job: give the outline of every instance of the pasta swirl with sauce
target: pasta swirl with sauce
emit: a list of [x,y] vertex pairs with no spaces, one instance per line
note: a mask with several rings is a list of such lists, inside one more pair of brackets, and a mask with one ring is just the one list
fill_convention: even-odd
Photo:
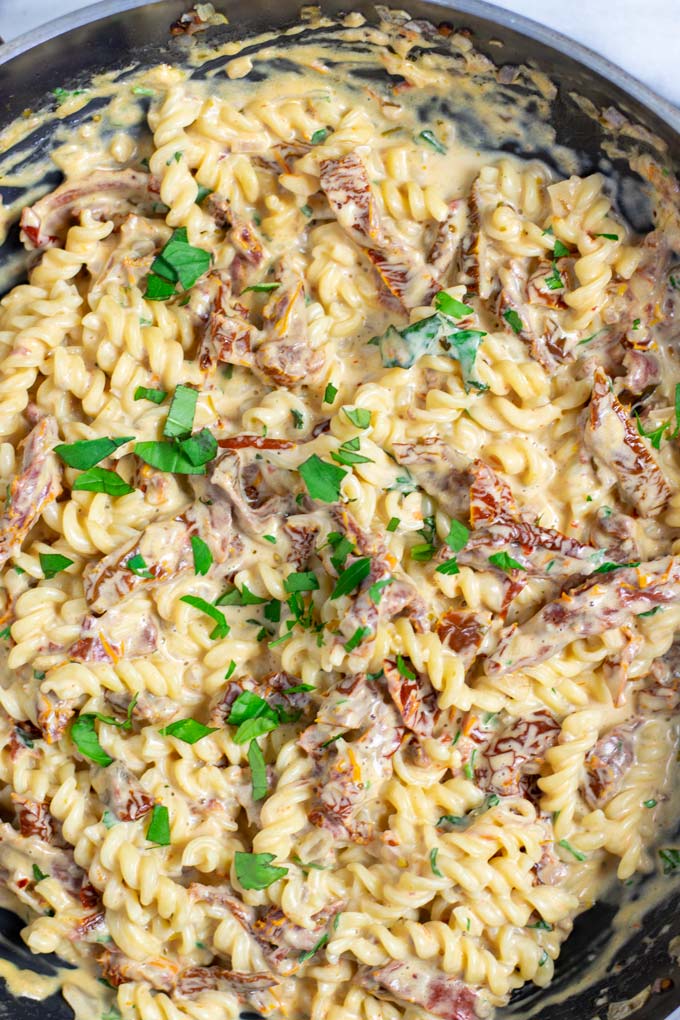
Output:
[[[226,81],[156,67],[131,80],[129,102],[147,96],[149,135],[92,133],[86,122],[56,155],[66,181],[24,209],[20,225],[33,268],[0,302],[0,474],[6,496],[0,517],[3,671],[0,686],[0,878],[33,952],[56,952],[101,974],[108,1018],[231,1020],[242,1010],[319,1020],[485,1017],[528,980],[546,986],[575,916],[598,898],[613,868],[621,881],[651,868],[677,736],[680,618],[678,372],[669,356],[675,300],[670,234],[636,235],[619,214],[603,175],[560,177],[542,163],[464,146],[451,120],[421,121],[423,103],[453,87],[461,68],[484,70],[463,34],[449,38],[450,68],[423,26],[386,13],[375,30],[350,15],[343,27],[406,87],[380,91],[350,82],[321,59],[244,82],[252,62],[230,43]],[[92,991],[66,974],[63,991],[79,1016],[93,1016]]]

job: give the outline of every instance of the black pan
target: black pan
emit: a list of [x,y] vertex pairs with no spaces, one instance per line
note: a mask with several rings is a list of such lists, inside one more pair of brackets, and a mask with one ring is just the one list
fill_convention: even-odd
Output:
[[[619,209],[638,231],[651,229],[649,206],[642,184],[624,159],[604,160],[602,147],[608,128],[583,111],[573,94],[585,95],[600,109],[614,107],[658,137],[652,145],[665,162],[680,168],[680,111],[620,69],[589,50],[532,21],[477,0],[461,0],[451,4],[418,0],[394,0],[394,6],[407,8],[414,18],[448,22],[471,31],[475,47],[498,64],[530,63],[546,72],[559,88],[552,115],[557,142],[574,151],[580,174],[603,169],[613,181]],[[643,900],[650,880],[645,877],[579,917],[557,963],[554,982],[547,991],[525,986],[500,1013],[503,1018],[531,1016],[541,1020],[620,1020],[625,1011],[609,1011],[609,1004],[627,1000],[651,986],[652,990],[645,1003],[628,1013],[632,1020],[667,1020],[680,1005],[680,970],[669,955],[668,942],[680,933],[680,877],[667,876],[661,901],[645,914]],[[169,36],[168,27],[188,6],[180,0],[167,0],[139,5],[135,0],[106,0],[7,44],[0,53],[0,123],[7,124],[28,107],[40,109],[54,87],[72,88],[88,81],[93,74],[137,62],[142,65],[181,60],[181,44]],[[229,16],[230,26],[212,30],[212,39],[238,38],[297,21],[299,0],[215,0],[215,7]],[[72,1013],[59,997],[41,1003],[9,997],[0,978],[0,1020],[68,1020]],[[55,958],[32,956],[19,940],[20,922],[9,912],[0,910],[0,951],[21,966],[51,973]],[[617,911],[622,894],[635,905],[627,937],[612,942]],[[323,12],[336,13],[352,9],[374,18],[373,5],[365,0],[322,0]],[[32,141],[37,151],[50,146],[54,123],[38,130]],[[10,255],[16,244],[16,230],[10,236],[4,250]],[[603,976],[597,962],[604,954],[607,965]],[[532,152],[555,163],[553,153]],[[669,834],[668,842],[680,839],[680,831]]]

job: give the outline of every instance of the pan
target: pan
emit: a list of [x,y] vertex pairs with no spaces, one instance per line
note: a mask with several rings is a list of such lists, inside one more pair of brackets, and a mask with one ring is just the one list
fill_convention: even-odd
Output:
[[[619,210],[640,233],[651,228],[649,207],[641,181],[629,168],[621,138],[615,154],[606,144],[622,117],[641,128],[636,137],[677,169],[680,165],[680,111],[619,68],[588,49],[532,21],[478,0],[461,0],[455,3],[403,0],[413,18],[444,22],[469,30],[475,48],[499,65],[528,64],[546,73],[558,89],[550,111],[556,145],[549,151],[519,149],[511,140],[488,137],[484,141],[524,155],[537,156],[556,165],[555,151],[569,151],[580,175],[603,170],[611,180]],[[524,986],[499,1013],[501,1020],[532,1018],[536,1020],[585,1020],[595,1016],[612,1020],[663,1020],[680,1015],[680,970],[668,946],[680,935],[680,878],[644,876],[634,884],[580,915],[557,963],[554,981],[547,990]],[[46,96],[57,87],[71,89],[88,82],[94,74],[133,64],[143,66],[183,60],[183,42],[171,36],[169,27],[187,8],[180,0],[140,4],[132,0],[105,0],[16,39],[0,52],[0,129],[21,115],[26,108],[43,108]],[[294,24],[299,16],[297,0],[222,0],[214,5],[227,16],[229,24],[211,29],[210,41],[220,42]],[[32,956],[20,940],[21,921],[9,912],[0,908],[0,956],[44,975],[54,973],[56,958]],[[71,1010],[56,996],[42,1002],[14,998],[0,979],[0,1020],[68,1020]],[[11,228],[2,249],[5,262],[16,267],[9,279],[12,284],[20,278],[18,229]],[[28,148],[42,152],[50,148],[56,124],[48,119],[28,140]],[[342,0],[323,0],[323,13],[337,14],[348,9]],[[351,8],[374,20],[374,7],[365,0],[355,0]],[[16,191],[2,187],[4,202],[17,200]],[[649,895],[652,885],[664,882],[661,894]]]

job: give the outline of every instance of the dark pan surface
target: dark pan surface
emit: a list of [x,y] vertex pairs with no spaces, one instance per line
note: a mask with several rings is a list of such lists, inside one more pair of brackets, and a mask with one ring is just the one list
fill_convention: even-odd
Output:
[[[394,6],[405,6],[414,17],[438,22],[445,20],[471,31],[475,47],[499,64],[531,63],[548,74],[560,90],[552,110],[558,142],[576,152],[581,174],[603,169],[614,181],[619,209],[638,231],[650,229],[649,210],[638,179],[623,161],[603,161],[601,148],[606,129],[583,112],[571,94],[580,92],[601,108],[613,106],[657,135],[676,169],[680,164],[680,111],[595,54],[534,23],[477,0],[464,0],[452,4],[406,0]],[[666,877],[662,902],[645,915],[642,900],[648,882],[644,879],[624,891],[637,904],[627,942],[613,954],[604,975],[590,983],[585,980],[610,943],[618,903],[601,903],[579,917],[557,963],[554,983],[548,991],[526,986],[500,1014],[506,1018],[530,1015],[538,1020],[620,1020],[626,1014],[608,1015],[608,1003],[626,1000],[650,985],[654,988],[646,1003],[629,1014],[635,1020],[667,1020],[680,1005],[680,971],[669,955],[668,942],[680,933],[680,877]],[[7,45],[0,54],[0,119],[7,124],[27,107],[42,108],[47,94],[56,87],[74,88],[90,79],[93,74],[135,62],[144,65],[181,59],[181,47],[168,35],[168,27],[188,6],[180,0],[169,0],[138,6],[134,0],[107,0]],[[215,7],[229,16],[230,26],[217,29],[211,37],[216,40],[244,36],[297,22],[299,4],[294,0],[215,0]],[[0,980],[0,1020],[69,1020],[72,1013],[59,997],[41,1003],[9,996]],[[42,973],[53,973],[56,957],[34,957],[18,938],[21,924],[11,913],[0,909],[0,955]],[[374,6],[364,0],[323,0],[323,12],[360,11],[371,19]],[[31,141],[36,148],[49,147],[52,125],[39,129]],[[555,162],[548,152],[530,153]],[[6,252],[16,244],[16,237],[9,237]]]

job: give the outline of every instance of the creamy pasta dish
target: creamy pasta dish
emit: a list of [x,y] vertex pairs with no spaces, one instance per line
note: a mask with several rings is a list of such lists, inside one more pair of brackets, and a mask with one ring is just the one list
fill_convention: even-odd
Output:
[[[467,1020],[488,1015],[526,981],[545,986],[576,915],[594,903],[611,880],[626,883],[638,872],[680,868],[680,850],[659,840],[678,738],[680,591],[680,367],[672,335],[680,277],[672,253],[678,237],[675,180],[642,156],[636,170],[662,193],[654,231],[642,237],[626,223],[605,175],[560,175],[546,164],[467,144],[442,102],[457,83],[491,69],[464,35],[385,12],[378,27],[351,15],[338,27],[355,46],[354,72],[374,61],[388,76],[351,75],[322,40],[306,50],[295,34],[266,42],[257,58],[231,42],[202,76],[170,63],[115,82],[100,105],[69,128],[53,157],[66,179],[24,208],[20,224],[30,272],[0,303],[1,650],[0,707],[0,875],[4,902],[23,915],[26,945],[78,965],[62,973],[64,994],[80,1018],[230,1020],[241,1012],[294,1020]],[[59,90],[61,112],[86,108],[89,90]],[[201,28],[199,13],[179,28]],[[145,116],[147,135],[130,130]]]

